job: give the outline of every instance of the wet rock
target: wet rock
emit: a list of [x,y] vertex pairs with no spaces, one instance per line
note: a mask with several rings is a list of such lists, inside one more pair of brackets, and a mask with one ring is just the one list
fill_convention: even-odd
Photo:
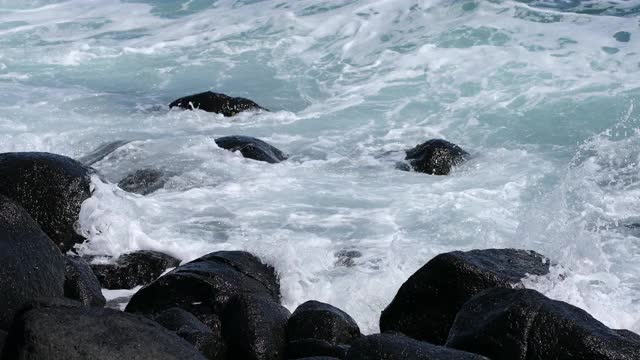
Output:
[[315,356],[311,357],[298,358],[295,360],[339,360],[339,358],[323,356]]
[[318,339],[326,341],[333,345],[340,344],[349,344],[353,341],[361,336],[360,330],[356,322],[345,312],[331,305],[315,301],[307,301],[298,307],[294,312],[287,325],[287,333],[290,341],[305,339]]
[[299,340],[290,341],[287,345],[287,359],[293,359],[317,356],[326,356],[334,358],[344,359],[349,349],[349,345],[335,345],[323,340],[315,339],[305,339]]
[[625,31],[621,31],[614,34],[614,38],[619,42],[629,42],[631,37],[631,33]]
[[92,306],[105,307],[106,301],[101,291],[101,287],[95,275],[89,266],[81,257],[67,255],[64,257],[65,269],[64,296],[71,299],[77,300],[88,306]]
[[457,251],[441,254],[435,257],[410,277],[401,287],[393,300],[382,313],[380,320],[380,331],[397,331],[415,339],[427,341],[436,344],[442,344],[446,341],[449,330],[457,313],[465,302],[478,293],[492,287],[504,287],[521,286],[521,279],[528,274],[541,275],[548,273],[549,261],[543,256],[532,251],[509,249],[488,249],[463,252]]
[[[453,167],[463,162],[469,155],[469,154],[458,146],[442,139],[432,139],[411,149],[407,150],[405,160],[414,171],[435,175],[448,175]],[[403,170],[402,166],[397,168]]]
[[163,188],[167,180],[167,175],[163,171],[156,169],[149,168],[145,169],[141,169],[127,175],[118,182],[118,186],[125,191],[142,195],[147,195],[160,189]]
[[353,343],[346,356],[346,360],[378,360],[382,359],[389,360],[490,360],[479,355],[435,345],[429,343],[416,340],[401,335],[393,334],[376,334],[361,338]]
[[163,359],[187,359],[200,360],[205,358],[190,344],[153,321],[140,316],[109,309],[92,307],[71,308],[59,307],[43,307],[27,311],[18,316],[9,333],[3,359],[28,359],[73,360],[93,359],[97,360],[140,359],[158,360]]
[[228,136],[215,139],[216,144],[221,148],[234,152],[239,151],[246,158],[272,163],[278,163],[287,159],[289,157],[278,149],[267,143],[259,139],[246,136],[239,136]]
[[190,110],[195,109],[199,109],[210,112],[221,114],[227,117],[233,116],[243,111],[252,110],[263,110],[268,111],[249,99],[238,97],[230,97],[226,95],[209,91],[180,98],[172,102],[169,106],[170,108],[177,107]]
[[334,254],[337,259],[336,265],[341,266],[352,267],[356,265],[354,259],[362,257],[362,252],[355,250],[342,250]]
[[189,342],[209,359],[225,359],[226,347],[222,338],[220,322],[216,316],[214,320],[210,321],[210,326],[206,325],[195,317],[194,315],[179,308],[171,308],[150,317],[165,328],[174,332],[179,336]]
[[209,254],[179,267],[166,274],[138,291],[131,299],[125,311],[150,314],[174,307],[179,307],[193,314],[203,322],[212,314],[221,314],[229,299],[237,294],[261,294],[272,298],[275,302],[279,303],[280,297],[279,285],[273,268],[264,264],[256,257],[249,253],[241,251],[222,251]]
[[40,226],[49,237],[65,253],[77,243],[82,243],[85,239],[75,233],[74,226],[78,218],[82,202],[90,196],[90,169],[78,162],[65,156],[47,153],[27,152],[23,153],[6,153],[0,154],[0,194],[4,195],[23,207]]
[[87,166],[92,165],[102,160],[107,156],[112,153],[119,148],[131,142],[127,140],[116,140],[118,141],[109,142],[102,144],[97,148],[91,152],[77,159],[78,161]]
[[272,298],[263,295],[245,294],[239,294],[230,299],[221,317],[224,337],[228,346],[229,358],[235,359],[258,360],[268,360],[285,359],[286,335],[286,325],[290,314],[288,310],[277,303]]
[[176,259],[169,255],[155,251],[147,250],[142,250],[120,256],[114,264],[90,264],[91,268],[95,274],[102,287],[109,289],[130,289],[138,286],[147,284],[158,278],[160,275],[168,269],[179,265],[180,260]]
[[535,290],[519,289],[493,288],[485,291],[475,296],[465,304],[458,314],[449,335],[447,346],[485,355],[494,360],[508,360],[519,359],[536,360],[557,359],[576,360],[580,359],[623,360],[640,358],[640,342],[636,337],[620,333],[607,327],[579,308],[563,302],[549,299]]
[[7,332],[2,330],[0,330],[0,357],[1,355],[4,347],[6,336],[7,338]]
[[4,196],[0,195],[0,329],[8,329],[16,313],[32,300],[44,297],[64,297],[64,263],[62,255],[57,247],[42,231],[38,225],[23,208]]

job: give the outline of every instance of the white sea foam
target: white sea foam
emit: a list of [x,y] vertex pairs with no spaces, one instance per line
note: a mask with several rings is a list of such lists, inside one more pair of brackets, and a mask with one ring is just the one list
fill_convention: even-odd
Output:
[[[439,252],[492,247],[529,248],[540,251],[562,266],[549,276],[527,280],[533,288],[586,309],[608,325],[640,331],[639,304],[638,213],[638,136],[640,71],[636,57],[640,50],[636,16],[629,13],[637,1],[618,2],[601,14],[587,14],[583,8],[550,6],[550,2],[409,0],[188,1],[16,1],[0,1],[0,151],[48,151],[79,157],[107,141],[132,140],[95,165],[104,180],[94,178],[95,193],[83,206],[79,223],[91,241],[80,248],[85,253],[115,255],[143,248],[163,251],[187,261],[214,250],[248,249],[275,266],[280,276],[285,305],[291,309],[309,298],[329,302],[353,315],[366,333],[376,331],[379,313],[410,274]],[[432,137],[441,137],[459,144],[475,157],[448,176],[440,177],[396,171],[394,165],[404,150]],[[177,97],[209,89],[250,98],[273,112],[244,113],[233,118],[197,111],[169,111],[165,105]],[[217,147],[215,137],[233,134],[261,137],[292,156],[282,164],[258,163]],[[129,172],[146,167],[160,168],[171,174],[164,188],[145,197],[124,192],[114,184]],[[352,268],[337,264],[337,251],[360,250]],[[631,32],[630,42],[620,42],[612,36],[619,31]]]

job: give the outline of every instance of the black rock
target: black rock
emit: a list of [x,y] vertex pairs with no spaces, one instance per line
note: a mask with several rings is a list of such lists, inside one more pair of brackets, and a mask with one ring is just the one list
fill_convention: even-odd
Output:
[[[451,170],[451,168],[463,162],[469,155],[469,154],[458,146],[445,140],[437,139],[432,139],[411,149],[407,150],[405,159],[414,171],[435,175],[447,175]],[[403,167],[397,167],[401,170],[405,170]]]
[[4,196],[0,195],[0,329],[8,329],[16,313],[32,300],[44,297],[64,297],[64,260],[59,250],[23,208]]
[[2,355],[3,349],[4,348],[5,340],[7,336],[7,332],[3,330],[0,330],[0,356]]
[[615,39],[620,42],[629,42],[631,38],[631,34],[628,32],[624,31],[621,31],[616,33],[615,32],[614,37]]
[[147,250],[142,250],[120,256],[114,264],[90,264],[91,268],[96,275],[102,287],[109,289],[130,289],[138,286],[147,284],[156,279],[169,268],[179,266],[180,260],[174,258],[169,255],[155,251]]
[[226,95],[209,91],[192,95],[177,99],[170,104],[169,107],[178,107],[191,110],[194,109],[200,109],[209,112],[219,113],[227,117],[233,116],[243,111],[252,110],[263,110],[268,111],[249,99],[238,97],[230,97]]
[[466,352],[435,345],[425,342],[412,339],[401,335],[393,334],[376,334],[367,336],[355,341],[347,353],[346,360],[378,360],[382,359],[387,360],[490,360],[482,356]]
[[146,169],[141,169],[127,175],[118,182],[118,186],[122,189],[126,191],[143,195],[147,195],[160,189],[163,188],[167,180],[167,173],[157,169],[148,168]]
[[90,178],[91,170],[77,161],[64,156],[49,153],[28,152],[24,153],[6,153],[0,154],[0,194],[4,195],[23,207],[40,226],[49,237],[65,253],[77,243],[82,243],[85,239],[75,233],[74,226],[78,218],[82,202],[90,196]]
[[410,337],[436,344],[444,344],[456,314],[465,302],[478,293],[488,288],[522,286],[520,280],[528,274],[541,275],[548,273],[549,261],[543,256],[532,251],[509,249],[488,249],[463,252],[457,251],[438,255],[412,275],[401,287],[393,300],[382,313],[380,320],[380,329],[384,332],[391,330],[400,332]]
[[222,338],[220,322],[216,316],[214,321],[210,321],[209,327],[199,320],[192,314],[185,311],[179,308],[172,308],[151,316],[152,319],[166,328],[174,332],[179,336],[193,345],[209,359],[225,359],[226,347]]
[[221,317],[223,336],[228,346],[229,358],[234,359],[259,360],[268,360],[285,359],[286,335],[286,324],[290,314],[288,310],[277,303],[272,298],[263,295],[239,294],[230,299]]
[[447,346],[486,355],[494,360],[512,360],[516,359],[539,360],[555,359],[572,360],[586,359],[603,360],[621,360],[640,359],[640,342],[637,337],[610,329],[592,317],[585,311],[566,303],[549,299],[535,290],[519,289],[494,288],[485,291],[475,296],[465,304],[458,314],[449,335]]
[[327,356],[335,358],[344,359],[349,349],[349,345],[335,345],[323,340],[315,339],[305,339],[290,341],[287,345],[287,359],[293,359],[316,356]]
[[215,139],[216,144],[221,148],[234,152],[239,150],[243,156],[243,157],[260,161],[271,163],[278,163],[287,159],[289,157],[278,149],[271,145],[259,139],[246,136],[237,136],[228,136]]
[[345,312],[331,305],[315,301],[307,301],[298,307],[294,312],[287,325],[287,333],[289,341],[305,339],[318,339],[326,341],[333,345],[342,344],[349,344],[353,341],[361,336],[360,330],[356,322]]
[[101,287],[95,275],[88,264],[82,258],[75,256],[67,255],[64,257],[65,269],[64,296],[81,302],[87,306],[92,306],[105,307],[106,301],[101,291]]
[[87,166],[92,165],[102,160],[107,156],[119,148],[129,143],[131,141],[123,140],[119,140],[115,141],[101,144],[100,146],[91,152],[77,159],[78,161]]
[[55,307],[44,307],[26,311],[17,317],[9,333],[2,359],[28,359],[73,360],[93,359],[98,360],[143,359],[155,360],[164,359],[188,359],[199,360],[206,359],[192,345],[154,322],[141,316],[104,308],[88,307],[77,308]]
[[220,315],[231,297],[239,293],[260,294],[271,297],[275,301],[279,303],[280,297],[279,285],[273,268],[264,264],[256,257],[249,253],[240,251],[222,251],[209,254],[179,267],[166,274],[138,291],[131,299],[125,311],[150,314],[174,307],[179,307],[193,314],[206,324],[206,319],[212,314]]
[[310,357],[298,358],[295,360],[340,360],[339,358],[323,356],[314,356]]

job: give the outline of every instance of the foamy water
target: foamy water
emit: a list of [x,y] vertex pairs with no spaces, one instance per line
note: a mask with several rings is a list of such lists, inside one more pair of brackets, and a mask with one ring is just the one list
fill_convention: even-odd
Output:
[[[609,326],[640,331],[640,226],[640,163],[640,79],[638,18],[640,1],[551,1],[351,0],[243,1],[237,0],[127,1],[105,0],[39,1],[0,0],[0,151],[50,151],[78,158],[107,141],[132,140],[96,165],[104,180],[94,179],[95,193],[82,207],[80,229],[91,240],[80,249],[85,253],[116,255],[143,248],[164,251],[187,261],[216,250],[248,249],[274,266],[280,275],[285,307],[292,309],[309,298],[329,302],[352,314],[366,333],[376,331],[379,314],[407,278],[434,255],[451,250],[502,247],[535,249],[560,264],[550,276],[528,280],[529,285],[552,297],[582,307]],[[474,156],[445,178],[394,170],[402,150],[435,137],[455,142]],[[241,114],[233,118],[197,111],[168,110],[167,104],[178,97],[210,89],[252,99],[273,112]],[[280,165],[257,162],[218,148],[213,138],[234,134],[259,137],[292,155]],[[163,189],[147,196],[126,193],[113,184],[129,172],[145,167],[161,168],[174,174]],[[354,249],[362,253],[350,268],[337,263],[337,252]]]

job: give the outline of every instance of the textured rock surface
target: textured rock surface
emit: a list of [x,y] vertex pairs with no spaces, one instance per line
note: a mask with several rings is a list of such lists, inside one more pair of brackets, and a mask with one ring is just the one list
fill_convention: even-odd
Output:
[[200,109],[209,112],[219,113],[227,117],[233,116],[240,112],[250,110],[266,110],[254,102],[248,99],[239,97],[230,97],[226,95],[209,91],[200,93],[180,98],[174,101],[170,104],[170,108],[174,107],[178,107],[191,110],[192,109]]
[[155,251],[147,250],[142,250],[120,256],[114,264],[89,264],[99,281],[102,287],[109,289],[130,289],[141,285],[145,285],[156,279],[169,268],[175,267],[179,265],[180,261],[169,255]]
[[106,301],[101,291],[101,287],[95,275],[89,266],[82,258],[76,256],[66,255],[64,256],[65,267],[64,296],[79,301],[88,306],[92,306],[105,307]]
[[278,163],[287,159],[289,157],[280,150],[269,144],[259,139],[246,136],[239,136],[228,136],[215,139],[217,145],[222,148],[233,152],[238,151],[246,158],[272,163]]

